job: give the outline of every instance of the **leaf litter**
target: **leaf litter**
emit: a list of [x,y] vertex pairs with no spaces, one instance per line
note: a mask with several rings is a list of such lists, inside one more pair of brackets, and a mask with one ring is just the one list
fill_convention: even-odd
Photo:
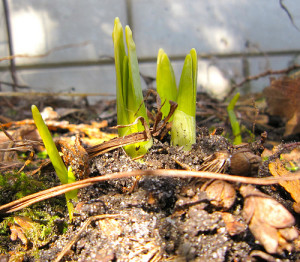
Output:
[[[47,248],[38,249],[33,252],[34,238],[30,238],[15,219],[2,234],[0,252],[18,250],[15,256],[33,260],[35,256],[44,261],[74,260],[79,261],[93,260],[102,261],[238,261],[259,257],[267,259],[296,260],[299,256],[299,239],[295,212],[288,204],[284,207],[270,196],[244,184],[250,183],[259,184],[261,177],[291,175],[284,165],[297,158],[279,160],[280,153],[274,151],[267,160],[261,161],[262,146],[267,146],[259,140],[253,143],[245,144],[243,149],[234,146],[218,132],[209,132],[207,128],[199,129],[197,141],[191,152],[186,152],[176,147],[171,147],[168,142],[168,134],[164,131],[164,138],[155,140],[155,144],[142,161],[134,161],[126,156],[121,148],[122,142],[112,139],[115,135],[107,127],[107,120],[81,124],[72,124],[58,116],[57,109],[50,111],[55,117],[48,121],[48,128],[60,135],[56,144],[60,144],[67,163],[74,162],[80,179],[90,177],[77,182],[81,189],[74,219],[70,224],[67,217],[66,207],[62,205],[62,198],[55,198],[44,201],[50,196],[63,194],[65,190],[71,190],[68,185],[60,186],[61,192],[55,189],[23,210],[43,210],[57,216],[58,221],[65,221],[69,225],[62,231],[57,229]],[[46,172],[52,180],[47,186],[59,185],[49,164],[38,168],[46,160],[38,157],[37,153],[44,150],[36,134],[32,120],[4,122],[1,128],[8,131],[9,137],[2,132],[1,146],[5,149],[0,152],[2,159],[8,152],[13,152],[2,165],[12,161],[20,164],[5,170],[18,171],[22,166],[26,175],[38,180]],[[266,183],[294,184],[299,180],[281,181],[266,179]],[[207,118],[207,109],[199,104],[197,114],[201,121],[201,114]],[[291,201],[283,191],[278,191],[277,196],[282,202]],[[294,145],[281,150],[282,156],[291,152],[300,145]],[[297,185],[288,190],[297,204]],[[106,149],[98,155],[99,145],[107,140]],[[223,135],[228,132],[226,123],[221,121],[218,127],[224,130]],[[20,210],[8,217],[4,216],[2,224],[10,217],[18,218]],[[36,152],[26,166],[24,164],[30,157],[28,152]],[[16,199],[11,194],[2,205]],[[69,110],[67,116],[78,113],[78,110]],[[113,150],[108,150],[111,145],[111,141],[116,144]],[[217,121],[206,124],[216,127]],[[24,222],[31,219],[29,215],[25,215]],[[239,176],[226,176],[232,172]],[[238,164],[231,165],[235,163],[243,163],[241,170]],[[196,171],[204,175],[196,177]],[[9,210],[0,208],[3,214]],[[240,179],[240,175],[251,176]],[[23,131],[18,133],[21,128],[28,127]],[[293,165],[300,166],[294,160]],[[35,219],[35,223],[44,223]],[[116,121],[109,119],[110,124]],[[270,171],[264,166],[270,166]],[[14,241],[10,239],[12,233]]]

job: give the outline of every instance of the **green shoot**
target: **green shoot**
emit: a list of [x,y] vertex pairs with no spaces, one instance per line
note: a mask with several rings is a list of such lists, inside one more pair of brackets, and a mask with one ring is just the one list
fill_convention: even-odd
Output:
[[[33,118],[39,133],[42,139],[50,159],[55,170],[62,184],[72,183],[76,180],[71,168],[67,169],[58,151],[50,133],[38,109],[35,105],[32,105],[32,112]],[[65,193],[69,215],[70,220],[72,220],[74,207],[71,201],[72,199],[77,200],[77,189],[69,192]]]
[[[162,114],[164,119],[169,113],[170,109],[169,99],[170,100],[175,102],[177,99],[177,89],[174,71],[169,59],[167,55],[164,51],[163,49],[159,49],[157,60],[157,70],[156,77],[157,91],[160,97],[161,101],[163,105],[161,109]],[[172,116],[169,121],[172,121],[173,117],[174,116]]]
[[[139,122],[134,125],[129,124],[133,123],[137,117],[142,116],[146,121],[149,124],[147,113],[143,98],[142,90],[135,44],[132,37],[132,32],[128,26],[125,27],[125,32],[128,55],[126,55],[123,37],[123,28],[118,17],[115,20],[112,38],[113,37],[115,62],[116,76],[117,110],[117,119],[118,125],[129,125],[127,127],[119,128],[118,131],[120,137],[134,133],[144,131],[144,126]],[[124,146],[126,153],[133,158],[144,155],[152,145],[153,141],[151,140]]]
[[183,146],[183,150],[191,150],[192,145],[196,142],[196,101],[197,79],[197,54],[195,49],[192,49],[185,59],[183,68],[180,80],[177,100],[178,106],[174,114],[173,122],[171,132],[171,144],[174,145]]
[[232,99],[227,107],[227,110],[234,137],[234,141],[233,144],[236,145],[240,144],[242,143],[242,139],[241,134],[240,127],[239,123],[237,119],[234,111],[235,105],[238,99],[239,99],[240,93],[237,93]]

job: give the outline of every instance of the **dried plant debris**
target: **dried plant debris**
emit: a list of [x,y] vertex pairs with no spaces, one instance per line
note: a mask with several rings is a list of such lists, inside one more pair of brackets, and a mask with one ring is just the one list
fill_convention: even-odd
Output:
[[222,217],[225,223],[226,229],[229,235],[233,236],[236,235],[240,234],[246,231],[247,227],[247,225],[244,221],[241,216],[234,215],[230,213],[226,212],[221,212]]
[[294,247],[293,241],[299,237],[298,230],[294,227],[295,219],[287,209],[275,200],[251,186],[241,186],[240,191],[245,199],[244,201],[243,216],[246,221],[249,225],[249,228],[255,237],[264,247],[267,252],[273,254],[277,253],[280,254],[285,250],[291,252]]
[[[279,182],[280,185],[285,188],[286,191],[290,193],[295,202],[293,206],[294,210],[298,213],[300,213],[300,182],[299,180],[296,180],[292,181],[285,181]],[[269,164],[269,168],[270,172],[274,177],[285,176],[291,176],[295,175],[295,172],[293,173],[287,170],[279,159],[276,159],[276,161]],[[300,171],[296,172],[299,173],[299,172]]]
[[58,142],[59,146],[63,155],[62,157],[64,162],[67,167],[71,166],[76,178],[80,180],[88,177],[89,173],[88,153],[86,151],[83,147],[80,139],[79,135],[75,135],[75,139],[60,139]]
[[224,210],[229,210],[227,209],[231,208],[235,201],[236,197],[236,192],[232,184],[229,183],[224,181],[218,180],[214,180],[212,181],[206,182],[201,188],[202,191],[205,191],[211,204]]
[[[0,226],[0,259],[25,261],[96,261],[244,261],[257,257],[268,260],[277,259],[299,259],[299,241],[297,230],[293,227],[295,220],[289,212],[269,196],[255,191],[240,189],[245,199],[243,217],[241,212],[244,198],[235,191],[239,186],[236,181],[244,183],[261,180],[255,176],[269,175],[266,163],[261,161],[259,145],[246,144],[238,147],[234,146],[218,131],[211,133],[202,131],[198,133],[197,141],[190,152],[183,151],[180,147],[170,147],[168,134],[169,126],[158,116],[154,117],[154,126],[148,130],[154,141],[154,145],[142,161],[134,161],[125,155],[120,145],[124,142],[124,138],[113,140],[103,145],[104,149],[96,158],[90,150],[96,144],[96,150],[104,139],[108,140],[115,135],[107,135],[99,130],[106,126],[106,122],[74,125],[66,121],[58,121],[62,113],[48,108],[45,112],[51,130],[58,133],[63,130],[63,135],[57,140],[60,145],[66,165],[72,165],[78,176],[78,180],[88,176],[92,179],[105,178],[79,190],[78,197],[80,201],[77,205],[72,223],[65,224],[68,220],[65,211],[66,207],[63,197],[57,197],[43,201],[29,207],[6,216]],[[35,192],[58,184],[54,171],[43,168],[41,174],[30,172],[38,167],[43,160],[37,156],[43,148],[38,143],[24,144],[24,134],[29,139],[38,140],[33,121],[8,122],[5,127],[12,140],[2,132],[0,137],[5,139],[5,150],[16,148],[32,149],[36,152],[30,165],[25,167],[18,177],[5,176],[4,187],[0,188],[0,203],[4,204],[14,199],[15,193],[9,186],[26,179],[23,187]],[[299,155],[296,150],[288,154],[281,154],[281,162],[286,171],[295,174],[294,168],[299,166]],[[187,172],[179,169],[214,172],[218,177],[212,177],[183,178],[181,172]],[[47,213],[50,217],[36,218],[21,212],[25,210]],[[128,172],[125,176],[107,180],[106,175],[121,171]],[[11,159],[23,165],[25,160],[20,161],[15,153]],[[1,252],[15,252],[7,257],[1,256]],[[290,251],[296,246],[296,252],[280,254],[285,250]],[[245,176],[243,180],[234,180],[236,175]],[[70,111],[72,115],[78,113],[77,109]],[[172,177],[167,174],[171,171],[176,172]],[[38,189],[33,179],[41,184]],[[271,157],[274,163],[278,154]],[[21,133],[21,128],[26,126],[29,133],[24,129]],[[115,123],[115,119],[109,119],[110,123]],[[145,139],[145,135],[141,133],[141,139]],[[293,194],[300,190],[293,189]],[[223,181],[225,177],[231,182]],[[60,217],[50,219],[54,215]],[[140,178],[133,177],[143,174]],[[216,114],[213,109],[210,114]],[[136,139],[135,133],[131,139]],[[7,227],[1,227],[5,222]],[[264,246],[266,252],[262,252]],[[261,174],[262,168],[265,173]],[[216,103],[215,108],[219,110]]]
[[300,109],[299,105],[300,101],[300,77],[296,74],[289,76],[285,76],[278,79],[271,79],[271,85],[264,90],[268,106],[268,110],[271,115],[276,115],[281,117],[287,121],[285,127],[285,131],[284,135],[286,136],[298,133],[300,132]]

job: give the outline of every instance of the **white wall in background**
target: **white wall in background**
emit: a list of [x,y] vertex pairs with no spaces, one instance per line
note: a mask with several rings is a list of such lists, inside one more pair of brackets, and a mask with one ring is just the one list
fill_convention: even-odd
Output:
[[[234,55],[261,52],[277,52],[270,56],[252,57],[248,59],[250,74],[256,74],[268,69],[282,69],[288,66],[293,60],[297,60],[300,40],[300,31],[294,27],[277,0],[185,0],[126,0],[66,0],[62,1],[56,0],[9,0],[9,4],[15,53],[33,56],[45,54],[52,50],[49,55],[32,58],[17,58],[16,63],[20,67],[17,72],[19,83],[40,91],[64,91],[73,87],[78,92],[98,92],[115,93],[114,63],[103,65],[96,64],[104,57],[113,55],[113,48],[111,36],[115,16],[120,17],[123,26],[130,23],[141,63],[141,71],[154,77],[156,72],[155,58],[159,48],[163,48],[170,57],[174,57],[174,66],[178,83],[184,57],[192,47],[196,48],[198,54],[229,55],[235,56],[230,58],[218,58],[214,57],[202,59],[199,63],[199,89],[204,90],[210,87],[209,83],[214,83],[214,88],[222,83],[226,85],[233,79],[240,81],[243,77],[241,58]],[[0,57],[8,55],[2,2],[0,8]],[[300,2],[293,0],[283,0],[294,19],[295,24],[300,28]],[[11,81],[9,71],[5,70],[6,62],[0,62],[0,81]],[[251,83],[253,90],[261,91],[268,82],[268,78]],[[2,89],[10,90],[10,88],[2,85]],[[78,66],[71,65],[76,62]]]

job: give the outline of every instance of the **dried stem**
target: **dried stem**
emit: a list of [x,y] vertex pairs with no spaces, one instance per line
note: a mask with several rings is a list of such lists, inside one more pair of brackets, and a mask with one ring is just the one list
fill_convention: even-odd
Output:
[[268,185],[279,183],[281,181],[288,181],[300,179],[300,173],[295,173],[295,176],[257,178],[246,177],[210,172],[193,171],[179,170],[171,170],[160,169],[156,170],[137,170],[129,172],[120,172],[86,179],[72,183],[58,186],[30,195],[4,205],[0,206],[0,213],[10,213],[16,211],[43,200],[51,198],[65,193],[72,190],[87,187],[99,182],[116,179],[129,177],[140,176],[154,176],[171,177],[188,178],[193,177],[197,178],[214,179],[224,180],[228,181],[241,183],[245,184]]
[[268,70],[259,74],[247,77],[239,83],[233,85],[229,94],[230,95],[234,92],[237,87],[240,87],[246,83],[253,80],[257,80],[257,79],[271,75],[276,75],[287,74],[294,70],[299,69],[300,67],[300,65],[296,64],[293,65],[285,69],[277,70]]

